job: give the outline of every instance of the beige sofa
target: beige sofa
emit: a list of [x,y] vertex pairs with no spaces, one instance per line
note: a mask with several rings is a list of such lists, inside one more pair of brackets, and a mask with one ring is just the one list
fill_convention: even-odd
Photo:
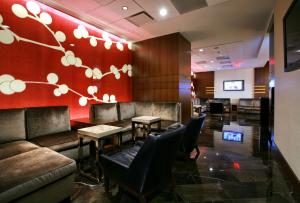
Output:
[[[50,203],[59,202],[69,197],[72,191],[74,180],[74,173],[76,170],[76,162],[69,158],[48,148],[39,146],[26,140],[26,137],[32,138],[44,134],[41,130],[45,125],[44,120],[38,118],[39,114],[37,113],[35,118],[30,112],[27,118],[30,128],[27,135],[26,122],[26,109],[10,109],[8,110],[0,110],[0,197],[0,202],[22,202],[39,203],[37,202]],[[49,131],[44,130],[50,134],[55,126],[49,126]]]

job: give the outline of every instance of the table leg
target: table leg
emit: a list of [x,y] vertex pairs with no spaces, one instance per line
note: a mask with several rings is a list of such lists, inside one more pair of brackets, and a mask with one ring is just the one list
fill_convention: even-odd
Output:
[[118,138],[118,142],[120,143],[118,143],[119,149],[121,149],[122,141],[122,134],[123,136],[122,132],[121,132],[117,134]]
[[132,138],[134,142],[136,141],[135,132],[135,122],[132,122]]
[[160,134],[161,131],[161,121],[159,121],[158,124],[158,130]]
[[81,137],[79,137],[78,142],[78,169],[81,170],[81,160],[83,156],[83,138]]
[[95,142],[96,148],[95,146],[96,150],[96,179],[98,183],[101,181],[102,177],[101,178],[102,174],[102,173],[100,165],[100,153],[103,152],[103,141],[101,140],[99,140]]

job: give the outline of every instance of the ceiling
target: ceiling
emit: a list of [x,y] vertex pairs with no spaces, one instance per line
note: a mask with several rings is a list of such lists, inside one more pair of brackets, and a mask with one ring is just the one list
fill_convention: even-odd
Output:
[[[268,59],[268,37],[266,33],[269,22],[273,9],[276,0],[166,0],[39,0],[39,1],[96,26],[121,37],[131,41],[139,41],[176,32],[180,32],[192,43],[192,69],[194,72],[219,70],[228,69],[262,67]],[[162,17],[159,13],[160,8],[166,8],[168,12],[167,16]],[[122,10],[122,6],[127,6],[129,10]]]

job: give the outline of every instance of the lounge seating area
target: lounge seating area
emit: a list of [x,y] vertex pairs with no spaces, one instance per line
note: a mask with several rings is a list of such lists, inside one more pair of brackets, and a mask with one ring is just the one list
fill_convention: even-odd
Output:
[[[8,109],[0,110],[0,151],[1,185],[0,202],[40,202],[44,196],[52,196],[46,202],[60,202],[70,197],[74,183],[74,178],[77,171],[76,162],[79,156],[79,138],[77,130],[71,130],[69,110],[68,106],[53,106],[49,107],[41,107],[17,109]],[[205,119],[205,115],[193,121],[192,127],[188,124],[188,133],[184,133],[185,126],[180,124],[180,103],[132,103],[98,104],[91,105],[91,113],[94,123],[85,123],[88,127],[103,124],[122,128],[122,134],[132,134],[131,121],[133,117],[143,115],[160,116],[162,120],[162,127],[159,132],[156,126],[148,132],[155,130],[155,134],[147,136],[145,143],[137,142],[133,149],[118,155],[113,155],[115,161],[110,164],[106,160],[107,155],[103,155],[100,162],[102,166],[105,180],[116,172],[121,179],[126,178],[116,166],[116,159],[124,167],[128,169],[126,182],[130,183],[130,177],[141,168],[148,168],[145,173],[149,173],[147,184],[139,182],[133,187],[137,194],[144,194],[158,186],[162,187],[163,178],[170,179],[172,164],[176,156],[180,143],[193,142],[192,147],[185,148],[186,143],[179,148],[188,155],[194,147]],[[81,158],[92,156],[89,140],[83,139],[80,153],[83,153]],[[162,163],[166,164],[164,173],[160,173]],[[152,181],[159,173],[160,177],[157,183]],[[185,137],[182,141],[182,135],[189,136],[194,131],[193,138]],[[145,174],[141,171],[139,177],[143,178]],[[107,192],[109,186],[107,182],[106,186]],[[7,166],[11,170],[4,170]],[[147,165],[143,160],[148,160]],[[139,198],[145,198],[138,195]]]
[[244,114],[260,114],[261,108],[261,99],[252,99],[246,98],[248,99],[243,98],[239,99],[237,104],[231,104],[231,103],[230,99],[220,99],[217,98],[213,99],[199,99],[201,104],[200,105],[203,113],[207,112],[211,112],[214,114],[219,113],[217,114],[230,113],[232,112],[232,105],[238,106],[237,107],[237,113]]
[[252,202],[289,203],[300,202],[299,127],[300,118],[297,106],[300,101],[299,91],[300,61],[300,0],[143,0],[0,0],[0,203],[163,203]]

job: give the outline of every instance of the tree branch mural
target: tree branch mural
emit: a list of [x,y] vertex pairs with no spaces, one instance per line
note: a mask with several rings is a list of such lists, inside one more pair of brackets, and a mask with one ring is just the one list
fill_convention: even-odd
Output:
[[[26,4],[26,8],[19,4],[13,4],[12,11],[18,18],[29,18],[42,24],[49,32],[53,37],[57,45],[52,45],[26,38],[12,31],[8,25],[3,24],[4,20],[0,13],[0,42],[7,45],[14,43],[15,41],[20,42],[20,41],[48,48],[62,53],[61,64],[66,67],[71,66],[85,70],[84,73],[87,78],[92,78],[96,80],[100,80],[104,77],[113,74],[117,80],[121,78],[121,73],[127,74],[130,78],[132,75],[132,66],[129,64],[124,64],[122,68],[119,69],[113,65],[110,66],[110,72],[103,73],[98,67],[93,68],[84,64],[81,58],[77,57],[73,51],[65,49],[62,43],[66,41],[67,37],[63,31],[53,31],[49,26],[52,22],[52,17],[46,12],[41,11],[41,9],[38,4],[32,1],[28,1]],[[109,96],[108,94],[104,94],[102,99],[100,99],[95,95],[98,91],[97,86],[89,86],[87,89],[89,96],[86,96],[72,89],[65,84],[57,84],[58,80],[57,74],[53,73],[49,73],[47,77],[47,82],[43,81],[27,81],[19,80],[8,74],[0,75],[0,92],[7,95],[22,92],[26,89],[26,84],[36,84],[56,87],[53,92],[55,96],[60,96],[69,92],[70,92],[79,96],[79,104],[84,107],[90,99],[99,102],[116,102],[116,99],[114,95]],[[121,42],[111,40],[108,33],[103,32],[101,37],[91,36],[83,25],[79,25],[73,32],[76,39],[86,38],[90,38],[90,44],[93,48],[97,46],[99,40],[105,41],[104,46],[106,49],[110,49],[113,44],[116,44],[116,48],[122,52],[124,48]],[[123,41],[127,43],[129,49],[133,48],[130,42]]]

